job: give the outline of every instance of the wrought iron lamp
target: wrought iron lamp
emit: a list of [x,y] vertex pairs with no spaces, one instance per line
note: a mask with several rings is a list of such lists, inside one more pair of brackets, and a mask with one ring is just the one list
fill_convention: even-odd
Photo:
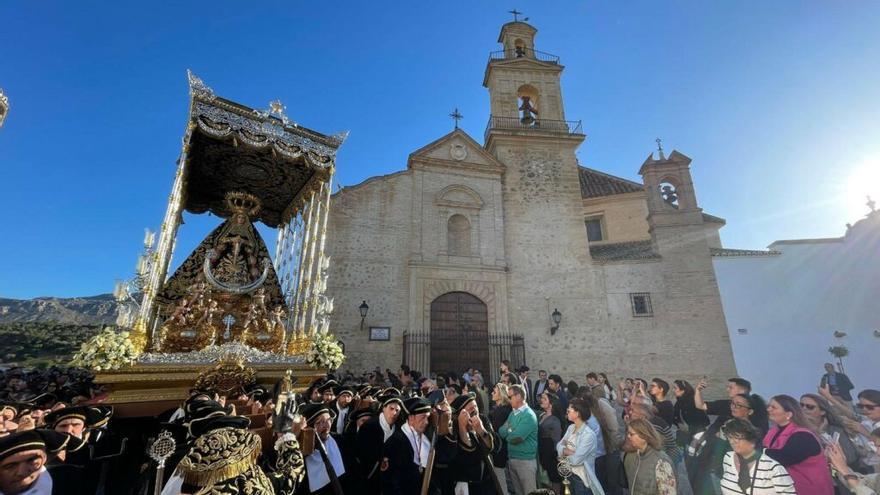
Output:
[[551,319],[554,325],[550,329],[551,336],[555,334],[559,328],[562,316],[562,315],[556,307],[551,315]]
[[366,302],[365,299],[359,307],[358,307],[361,318],[361,330],[362,332],[364,326],[364,322],[369,310],[369,306]]

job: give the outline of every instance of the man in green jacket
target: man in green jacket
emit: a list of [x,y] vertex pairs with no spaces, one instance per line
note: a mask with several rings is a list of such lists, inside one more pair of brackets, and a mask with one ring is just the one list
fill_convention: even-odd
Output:
[[514,495],[527,495],[537,489],[536,477],[537,467],[538,421],[535,414],[526,402],[525,391],[521,385],[511,385],[508,389],[508,393],[512,410],[507,420],[498,431],[499,436],[507,443],[509,460],[508,465],[514,489]]

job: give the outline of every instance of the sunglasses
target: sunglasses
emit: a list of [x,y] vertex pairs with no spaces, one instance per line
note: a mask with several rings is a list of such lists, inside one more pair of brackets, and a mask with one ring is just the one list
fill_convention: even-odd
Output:
[[811,411],[815,410],[818,406],[813,404],[809,404],[801,402],[800,405],[801,408]]
[[861,410],[872,411],[876,408],[880,406],[868,404],[860,403],[856,403],[856,407]]

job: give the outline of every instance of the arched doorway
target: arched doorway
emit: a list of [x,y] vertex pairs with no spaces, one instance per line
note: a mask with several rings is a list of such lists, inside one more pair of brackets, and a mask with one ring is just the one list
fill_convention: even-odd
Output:
[[460,374],[469,367],[474,367],[482,371],[485,376],[489,376],[489,343],[487,306],[480,299],[466,292],[450,292],[439,297],[431,303],[430,337],[431,371],[438,372],[453,371]]

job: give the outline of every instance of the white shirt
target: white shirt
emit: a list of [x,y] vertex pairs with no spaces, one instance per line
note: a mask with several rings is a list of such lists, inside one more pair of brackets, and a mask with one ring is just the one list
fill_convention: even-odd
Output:
[[349,407],[345,407],[347,408],[340,409],[338,415],[336,419],[336,434],[342,434],[344,430],[345,424],[345,420],[347,416],[349,411]]
[[429,454],[431,446],[425,435],[417,432],[410,427],[408,423],[402,426],[401,430],[409,440],[413,451],[413,462],[423,468],[427,468]]
[[384,414],[380,412],[379,417],[379,422],[384,434],[383,443],[388,440],[394,431],[395,427],[394,425],[389,425],[386,420]]
[[530,409],[527,402],[525,400],[523,404],[521,407],[520,407],[513,410],[514,415],[517,415],[522,412],[526,410]]
[[793,481],[784,467],[767,455],[762,455],[756,463],[751,463],[749,467],[750,479],[754,480],[751,488],[743,492],[738,483],[738,472],[734,459],[734,452],[728,452],[723,459],[723,476],[721,482],[721,488],[723,495],[757,495],[796,494]]
[[[306,466],[310,492],[315,492],[330,483],[330,478],[321,456],[320,452],[316,448],[314,452],[305,458],[305,464]],[[344,466],[339,448],[332,436],[328,436],[324,443],[328,458],[335,472],[337,477],[342,476],[345,472]],[[315,441],[320,441],[317,437]]]

